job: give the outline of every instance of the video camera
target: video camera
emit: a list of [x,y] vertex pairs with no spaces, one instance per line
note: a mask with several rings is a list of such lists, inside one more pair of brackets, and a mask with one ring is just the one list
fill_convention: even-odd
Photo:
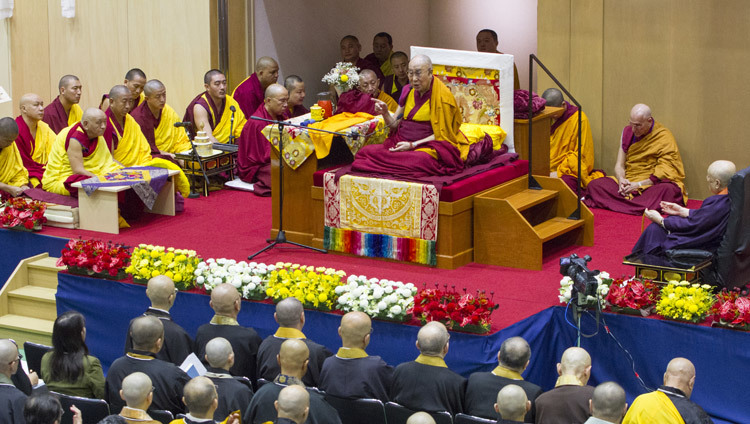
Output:
[[597,295],[598,281],[595,277],[601,272],[598,270],[589,270],[587,264],[592,258],[588,255],[580,259],[577,254],[570,255],[572,256],[560,258],[560,271],[561,275],[570,277],[573,282],[573,289],[571,298],[575,298],[577,293],[584,297]]

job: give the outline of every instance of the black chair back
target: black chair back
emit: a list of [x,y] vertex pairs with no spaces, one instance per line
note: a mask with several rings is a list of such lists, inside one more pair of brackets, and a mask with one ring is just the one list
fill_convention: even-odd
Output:
[[169,424],[174,418],[173,414],[167,410],[149,410],[148,413],[154,420],[158,421],[163,424]]
[[492,420],[484,418],[474,416],[460,413],[455,416],[454,420],[454,424],[493,424],[497,423],[497,420]]
[[[387,421],[388,424],[405,424],[408,418],[416,412],[395,402],[389,402],[385,404],[385,409]],[[453,424],[453,420],[451,414],[446,411],[442,411],[440,412],[431,412],[429,413],[433,418],[437,424]]]
[[726,232],[717,251],[715,262],[717,283],[721,286],[731,288],[744,286],[750,279],[750,166],[736,173],[732,178],[728,187],[731,206]]
[[263,378],[258,378],[257,381],[257,388],[260,389],[260,387],[261,387],[266,384],[270,382],[269,381]]
[[63,409],[63,415],[60,424],[73,424],[73,414],[69,408],[74,405],[81,411],[82,420],[83,424],[96,424],[101,420],[110,414],[109,407],[106,401],[99,399],[93,399],[67,395],[53,392],[54,394],[58,396]]
[[338,411],[342,424],[387,424],[384,406],[381,400],[375,399],[346,399],[329,395],[325,395],[325,401]]
[[43,356],[48,352],[53,350],[52,346],[48,346],[26,341],[23,346],[25,357],[29,370],[35,371],[40,375],[41,361]]

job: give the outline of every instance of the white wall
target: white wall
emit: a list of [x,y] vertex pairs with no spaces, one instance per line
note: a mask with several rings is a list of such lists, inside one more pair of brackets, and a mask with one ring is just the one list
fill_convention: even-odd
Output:
[[[10,96],[14,96],[11,90],[11,59],[10,54],[9,19],[0,19],[0,86],[2,86]],[[11,116],[13,111],[13,102],[15,102],[15,97],[12,102],[0,103],[0,117],[4,117]]]

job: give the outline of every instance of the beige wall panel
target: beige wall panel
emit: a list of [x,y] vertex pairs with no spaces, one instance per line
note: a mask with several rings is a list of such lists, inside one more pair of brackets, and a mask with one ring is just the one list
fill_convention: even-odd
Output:
[[0,20],[0,84],[13,98],[13,102],[0,103],[0,117],[11,116],[15,116],[13,104],[16,103],[15,97],[11,92],[12,84],[11,80],[12,74],[11,68],[10,39],[10,24],[8,19]]
[[110,0],[76,0],[76,18],[70,19],[61,17],[59,0],[48,0],[48,6],[50,55],[50,81],[56,86],[60,77],[65,74],[74,74],[80,78],[83,86],[83,92],[80,104],[82,108],[98,107],[103,93],[108,92],[113,85],[122,82],[124,73],[128,68],[128,3],[124,1]]
[[18,101],[21,95],[31,92],[38,94],[44,99],[45,104],[49,103],[57,94],[57,79],[53,84],[50,74],[49,42],[47,0],[30,0],[32,1],[15,2],[14,15],[10,20],[2,20],[5,26],[9,21],[10,37],[10,49],[7,50],[12,58],[12,88],[9,84],[5,86],[6,90],[13,89],[13,115],[19,115]]
[[[538,39],[537,56],[558,79],[562,83],[567,86],[570,82],[571,40],[571,7],[570,0],[539,0],[537,13]],[[545,89],[556,85],[542,71],[537,73],[537,91],[541,92]]]
[[203,90],[203,74],[210,69],[210,45],[209,0],[191,0],[190,7],[185,6],[185,0],[127,0],[127,30],[121,34],[127,34],[127,38],[123,38],[128,44],[126,62],[115,71],[115,78],[110,85],[121,82],[128,69],[135,67],[143,69],[149,79],[158,79],[164,83],[168,91],[168,102],[181,117],[187,105],[193,97]]

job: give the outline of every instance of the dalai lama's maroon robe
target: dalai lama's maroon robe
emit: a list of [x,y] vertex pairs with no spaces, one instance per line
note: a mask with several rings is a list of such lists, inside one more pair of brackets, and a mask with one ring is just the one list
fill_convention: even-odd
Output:
[[48,124],[55,133],[59,133],[64,128],[68,127],[68,115],[65,111],[58,97],[56,97],[53,101],[44,108],[43,121]]
[[[243,181],[254,185],[253,194],[266,197],[271,195],[271,186],[270,143],[261,132],[268,124],[267,122],[250,119],[245,125],[238,141],[237,169],[239,178]],[[270,114],[262,103],[252,116],[273,120],[281,119]]]
[[264,96],[264,91],[258,78],[256,73],[253,73],[236,87],[232,94],[232,96],[239,105],[245,116],[251,116],[263,102]]
[[34,178],[38,179],[41,183],[45,169],[45,165],[36,162],[32,157],[32,153],[35,148],[35,140],[22,116],[17,116],[16,121],[19,132],[15,142],[19,151],[24,166],[27,170],[29,175],[29,179]]

